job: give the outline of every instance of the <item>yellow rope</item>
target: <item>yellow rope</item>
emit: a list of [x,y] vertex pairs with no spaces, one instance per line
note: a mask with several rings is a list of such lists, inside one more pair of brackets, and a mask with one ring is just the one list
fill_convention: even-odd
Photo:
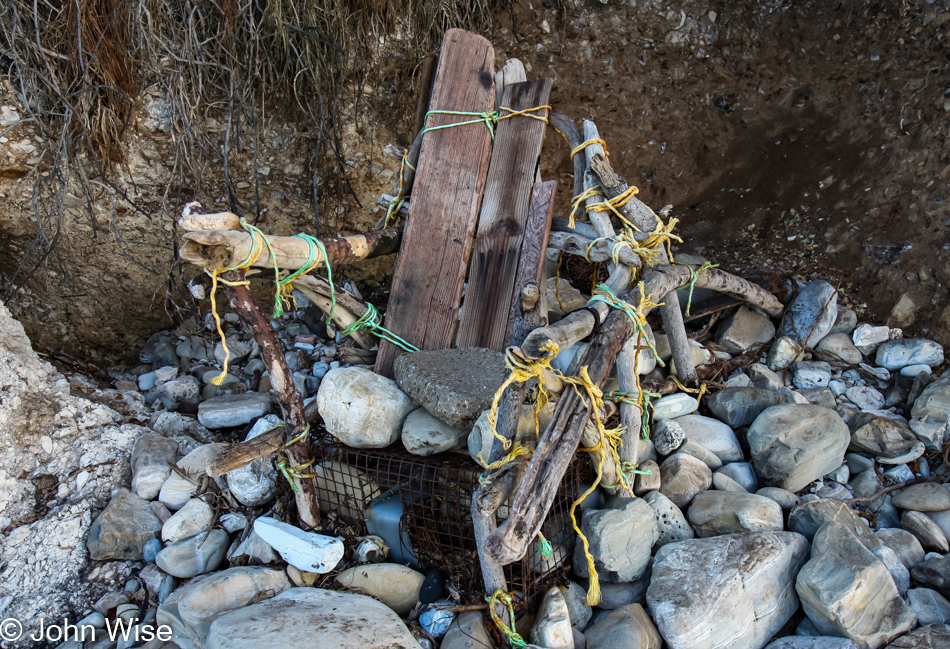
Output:
[[539,411],[548,402],[548,396],[543,386],[543,373],[545,369],[550,369],[550,363],[557,356],[559,349],[553,341],[547,341],[540,350],[546,352],[546,356],[536,360],[527,360],[520,353],[520,349],[513,347],[508,348],[505,354],[506,366],[509,370],[509,374],[494,395],[487,419],[490,430],[495,438],[502,442],[503,448],[507,450],[512,447],[512,442],[497,432],[497,411],[504,392],[509,386],[515,383],[524,383],[535,377],[539,383],[539,396],[535,405],[536,423]]
[[609,152],[607,151],[606,142],[602,139],[596,138],[594,139],[587,140],[571,150],[571,156],[572,160],[578,153],[585,150],[589,146],[593,144],[599,144],[603,147],[605,155],[609,158]]
[[[531,113],[541,110],[552,110],[552,106],[548,105],[542,105],[536,107],[519,110],[515,110],[508,107],[499,107],[498,115],[495,121],[498,122],[517,116],[522,116],[532,118],[541,121],[546,124],[548,124],[548,120],[547,116],[535,115]],[[502,115],[500,111],[507,111],[507,114]]]
[[502,458],[494,463],[488,464],[480,452],[474,458],[482,468],[486,470],[498,470],[519,457],[530,457],[532,453],[532,449],[516,442],[510,452]]
[[[498,589],[490,596],[486,596],[486,600],[489,604],[489,611],[492,619],[498,629],[506,636],[513,647],[521,648],[526,646],[527,644],[515,629],[515,619],[512,595],[500,589]],[[495,609],[495,604],[501,604],[507,607],[511,627],[509,628],[498,615]]]
[[594,186],[585,190],[572,199],[572,208],[569,217],[568,227],[575,228],[575,219],[577,211],[579,208],[586,200],[595,196],[602,196],[603,193],[599,186]]
[[689,388],[683,385],[674,374],[669,377],[682,391],[693,394],[696,394],[697,404],[697,409],[692,412],[697,412],[699,408],[699,403],[701,399],[708,391],[707,383],[701,383],[699,389]]

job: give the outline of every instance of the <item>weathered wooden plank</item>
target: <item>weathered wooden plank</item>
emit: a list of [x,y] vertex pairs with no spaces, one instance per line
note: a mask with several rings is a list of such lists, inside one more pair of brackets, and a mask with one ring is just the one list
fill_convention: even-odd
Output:
[[[394,274],[385,326],[402,338],[422,349],[450,348],[455,331],[458,311],[488,165],[491,142],[489,130],[481,122],[425,132],[413,187],[411,208]],[[484,112],[492,110],[494,99],[493,71],[494,51],[488,40],[464,30],[450,29],[444,37],[430,104],[430,111]],[[375,370],[382,375],[391,376],[393,362],[402,350],[387,342],[381,342]],[[433,114],[427,120],[428,127],[458,123],[475,119],[468,116]]]
[[[457,347],[482,347],[500,351],[504,349],[511,301],[525,227],[529,212],[530,194],[544,133],[544,122],[523,115],[499,122],[485,190],[469,275],[469,282],[457,338]],[[543,79],[505,86],[499,105],[516,111],[546,105],[550,95],[551,79]],[[546,109],[531,114],[546,118]]]
[[[514,283],[508,317],[508,323],[505,340],[505,346],[520,345],[531,330],[547,324],[547,310],[542,308],[544,285],[544,258],[550,234],[557,181],[548,181],[535,184],[532,190],[529,212],[526,222],[517,272]],[[539,287],[539,300],[535,308],[526,311],[522,302],[522,291],[532,283]]]

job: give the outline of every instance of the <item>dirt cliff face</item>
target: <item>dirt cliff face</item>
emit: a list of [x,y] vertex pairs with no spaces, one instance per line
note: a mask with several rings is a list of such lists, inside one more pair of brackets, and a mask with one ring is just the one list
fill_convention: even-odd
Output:
[[[890,320],[911,334],[950,342],[948,323],[950,156],[947,135],[950,124],[950,5],[923,0],[887,3],[665,2],[519,2],[497,15],[491,38],[500,64],[509,56],[524,60],[532,77],[554,77],[553,105],[560,113],[596,120],[617,168],[654,209],[671,203],[684,242],[679,251],[701,254],[733,270],[770,276],[795,272],[839,282],[863,318],[884,321],[903,294],[915,307]],[[170,324],[165,290],[183,271],[174,267],[174,221],[186,201],[197,199],[212,211],[228,205],[223,169],[211,156],[202,174],[182,181],[168,133],[163,130],[161,93],[149,89],[140,99],[126,138],[127,160],[114,182],[132,200],[113,203],[108,192],[92,193],[92,219],[80,194],[67,194],[55,254],[21,269],[7,303],[39,349],[53,347],[93,361],[130,358],[147,335]],[[342,156],[356,199],[340,199],[345,182],[338,168],[320,172],[320,235],[367,230],[379,218],[370,209],[379,193],[388,191],[399,161],[383,153],[386,143],[407,144],[411,115],[392,114],[393,98],[413,90],[403,80],[422,52],[404,58],[381,56],[366,87],[354,90],[340,112]],[[258,225],[272,233],[314,232],[313,175],[305,166],[307,144],[299,129],[275,117],[264,125],[255,175],[253,152],[247,145],[232,155],[231,184],[244,206],[259,200],[265,210]],[[31,210],[37,133],[26,124],[9,133],[1,153],[0,270],[8,283],[38,231]],[[560,213],[567,205],[571,167],[564,143],[551,131],[543,153],[542,176],[561,180]],[[349,271],[356,279],[383,283],[391,261],[384,260]],[[210,115],[202,127],[223,141],[223,122]],[[9,80],[3,105],[18,110]]]

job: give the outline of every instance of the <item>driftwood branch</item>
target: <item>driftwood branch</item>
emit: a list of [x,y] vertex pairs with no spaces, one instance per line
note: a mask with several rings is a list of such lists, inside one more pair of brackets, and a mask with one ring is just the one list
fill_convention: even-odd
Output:
[[615,253],[620,262],[626,266],[638,268],[642,265],[642,259],[628,247],[614,240],[597,237],[592,239],[576,233],[559,231],[550,233],[549,246],[563,252],[584,258],[589,261],[599,263],[613,260]]
[[277,452],[284,441],[284,432],[282,427],[278,427],[247,441],[238,443],[222,448],[216,456],[207,463],[206,472],[209,477],[215,478],[248,465],[257,460]]
[[[253,243],[252,236],[244,230],[203,230],[189,232],[182,237],[182,246],[178,254],[182,260],[202,268],[232,268],[243,264],[251,252]],[[402,229],[388,229],[340,238],[321,238],[331,265],[348,264],[361,260],[398,252],[402,234]],[[265,246],[252,266],[273,269],[275,265],[281,269],[294,270],[307,266],[311,259],[311,248],[304,238],[267,236],[270,248]],[[323,261],[322,254],[317,251],[317,260]]]
[[[283,415],[285,440],[289,442],[302,435],[307,426],[302,399],[296,388],[278,339],[268,317],[263,313],[245,282],[245,271],[228,271],[221,276],[227,283],[231,306],[249,325],[258,343]],[[320,524],[320,509],[315,485],[312,479],[294,479],[296,501],[300,522],[304,527],[313,528]],[[305,436],[289,446],[285,451],[291,466],[309,466],[313,459],[307,437]]]
[[[535,330],[527,337],[521,348],[525,355],[532,359],[542,358],[545,353],[540,348],[550,340],[563,349],[589,336],[595,324],[595,317],[586,310],[572,312],[558,322]],[[773,316],[781,313],[782,305],[773,295],[758,285],[718,269],[708,269],[698,274],[696,282],[697,287],[706,288],[732,296],[759,307]],[[677,265],[675,266],[655,266],[644,272],[659,273],[669,277],[674,289],[688,284],[690,277],[689,266]],[[656,292],[647,287],[647,294],[655,299]],[[638,303],[631,298],[627,299],[632,303]]]

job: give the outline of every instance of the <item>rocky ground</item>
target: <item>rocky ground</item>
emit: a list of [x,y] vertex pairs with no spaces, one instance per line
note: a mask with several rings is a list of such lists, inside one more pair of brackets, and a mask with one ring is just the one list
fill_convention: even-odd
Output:
[[[861,322],[824,280],[801,285],[780,323],[749,307],[733,307],[711,331],[692,342],[696,363],[710,364],[751,352],[757,360],[712,383],[707,397],[678,392],[652,401],[650,438],[640,440],[639,474],[628,474],[636,497],[602,486],[583,505],[579,528],[587,538],[602,592],[596,606],[588,606],[589,568],[576,534],[551,535],[554,557],[533,570],[558,569],[559,581],[535,608],[521,611],[517,629],[532,646],[549,649],[642,647],[812,649],[944,647],[950,640],[950,491],[945,455],[950,396],[942,346],[930,340],[904,338],[901,330]],[[66,380],[32,352],[20,326],[4,312],[2,353],[4,442],[2,614],[24,620],[58,617],[99,629],[100,639],[84,646],[106,649],[114,644],[100,637],[118,621],[170,628],[171,640],[120,641],[121,647],[201,647],[322,646],[475,648],[500,645],[501,636],[482,610],[458,612],[438,607],[479,603],[455,582],[409,567],[396,530],[367,536],[360,525],[374,498],[392,486],[356,467],[328,460],[316,467],[318,492],[328,523],[316,534],[294,527],[285,483],[270,458],[211,480],[203,472],[226,443],[259,435],[280,424],[259,350],[238,316],[225,315],[231,368],[220,386],[211,384],[225,357],[210,320],[202,330],[159,332],[142,348],[139,365],[113,367],[108,390],[78,376]],[[396,444],[413,454],[457,453],[476,457],[492,438],[484,417],[504,373],[502,355],[480,349],[421,352],[400,357],[394,381],[372,373],[367,356],[315,318],[301,295],[299,308],[274,322],[300,392],[316,405],[327,432],[353,449],[381,449]],[[645,352],[639,368],[645,381],[661,380],[669,372],[666,336],[656,334],[657,359]],[[532,416],[518,432],[529,446],[534,436]],[[587,300],[577,289],[565,286],[562,299]],[[576,351],[562,351],[566,372]]]

